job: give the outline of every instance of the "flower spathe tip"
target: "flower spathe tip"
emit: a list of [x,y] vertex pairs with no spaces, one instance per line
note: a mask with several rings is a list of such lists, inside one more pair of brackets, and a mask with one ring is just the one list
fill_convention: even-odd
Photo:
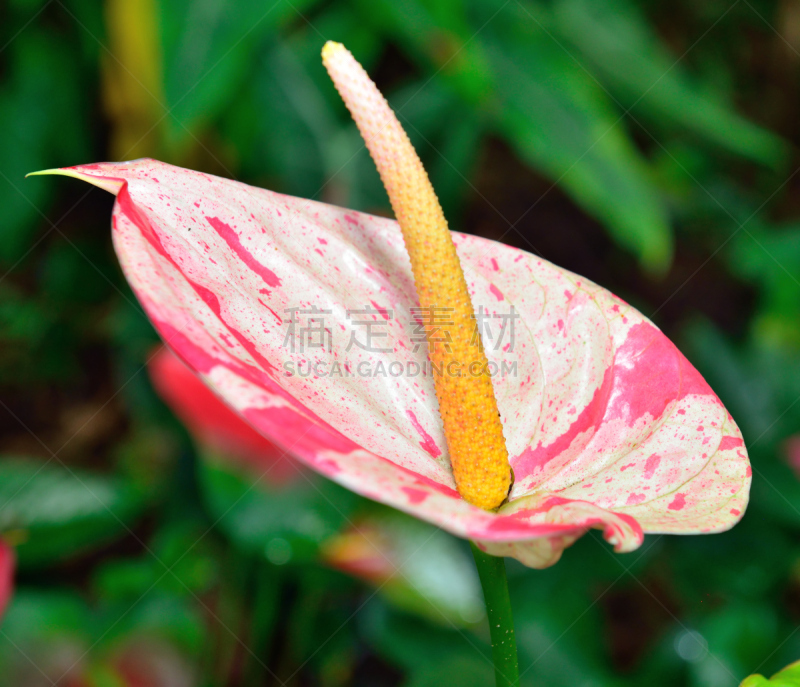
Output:
[[[362,67],[342,44],[328,41],[322,49],[322,60],[354,120],[377,167],[401,229],[411,264],[423,322],[428,337],[428,352],[434,368],[439,370],[434,381],[455,481],[459,494],[469,503],[490,510],[500,506],[507,497],[511,484],[511,470],[499,411],[483,345],[476,331],[476,320],[466,280],[443,211],[427,174],[406,133],[388,103]],[[469,370],[471,374],[451,374],[452,369]]]
[[[69,167],[67,168],[55,168],[31,172],[25,175],[26,179],[33,176],[59,175],[77,179],[91,184],[115,195],[117,195],[124,182],[120,179],[116,179],[105,177],[98,177],[79,171],[74,168]],[[83,169],[90,166],[83,165]]]

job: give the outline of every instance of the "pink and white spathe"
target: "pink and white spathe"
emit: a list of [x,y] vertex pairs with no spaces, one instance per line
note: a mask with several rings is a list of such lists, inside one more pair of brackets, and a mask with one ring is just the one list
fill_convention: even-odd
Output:
[[[532,567],[546,567],[590,527],[600,528],[618,553],[636,549],[647,532],[690,534],[724,531],[740,520],[748,499],[750,467],[739,429],[714,393],[673,344],[641,314],[602,287],[523,251],[477,237],[453,234],[476,309],[494,315],[516,311],[515,346],[486,343],[489,362],[506,371],[493,379],[515,480],[508,502],[492,513],[467,504],[455,490],[431,376],[374,374],[375,369],[409,369],[426,363],[426,349],[414,342],[416,295],[400,231],[394,221],[287,196],[146,159],[130,163],[85,165],[61,171],[116,193],[112,237],[125,274],[160,335],[215,392],[269,440],[343,486],[473,540],[492,554],[513,556]],[[287,347],[287,320],[295,308],[322,310],[331,348]],[[364,336],[347,312],[372,306],[381,322],[380,354],[349,345],[352,335]],[[312,365],[324,376],[288,374]]]

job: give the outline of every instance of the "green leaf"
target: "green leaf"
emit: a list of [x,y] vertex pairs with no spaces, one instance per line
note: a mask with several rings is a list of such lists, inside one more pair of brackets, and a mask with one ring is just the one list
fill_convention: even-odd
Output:
[[769,361],[761,358],[756,350],[738,348],[710,323],[704,321],[695,323],[686,330],[689,357],[707,380],[741,427],[746,442],[757,440],[766,441],[775,427],[775,420],[781,413],[776,381],[771,379]]
[[649,164],[636,148],[626,130],[622,119],[602,89],[553,38],[551,33],[525,13],[516,11],[517,26],[494,22],[481,36],[495,76],[494,86],[497,97],[495,115],[498,128],[524,160],[553,179],[583,208],[604,223],[615,240],[638,256],[643,266],[658,273],[667,267],[672,258],[672,235],[665,203],[656,185]]
[[[251,160],[247,159],[249,169],[269,176],[268,186],[275,187],[275,180],[279,180],[280,190],[305,197],[314,197],[336,171],[327,162],[331,155],[331,140],[338,130],[333,111],[310,77],[307,66],[298,60],[294,53],[283,46],[276,46],[257,57],[258,72],[247,91],[251,106],[253,144],[251,148],[256,157]],[[233,138],[239,134],[232,130]]]
[[[16,592],[3,620],[3,631],[14,637],[17,642],[26,643],[62,634],[86,635],[92,632],[93,622],[90,612],[85,603],[76,592],[58,591],[36,591],[21,589]],[[10,643],[6,642],[1,644],[3,651],[14,650]]]
[[473,635],[425,622],[418,618],[400,613],[375,600],[367,604],[360,615],[362,633],[374,650],[392,662],[410,672],[415,680],[427,681],[427,674],[438,666],[450,665],[453,672],[446,684],[461,685],[461,679],[469,679],[469,672],[476,670],[484,678],[483,685],[491,684],[492,667],[489,647],[485,641]]
[[277,565],[316,559],[318,546],[343,526],[358,497],[331,482],[307,474],[292,484],[273,486],[252,473],[238,471],[219,460],[203,460],[199,467],[199,477],[204,497],[221,530],[234,542],[249,551],[259,553]]
[[254,74],[258,64],[253,58],[259,44],[282,24],[291,21],[304,21],[302,16],[316,4],[316,0],[283,1],[266,4],[258,0],[244,0],[233,5],[222,0],[211,0],[199,3],[192,0],[161,0],[159,13],[162,37],[166,102],[170,115],[167,121],[173,144],[183,145],[202,126],[212,121],[230,105],[248,76]]
[[670,123],[692,131],[706,140],[731,152],[774,167],[785,158],[785,143],[777,136],[737,115],[730,105],[692,83],[680,63],[680,56],[669,53],[636,7],[626,0],[561,0],[555,4],[553,15],[558,32],[569,41],[568,48],[582,65],[611,90],[624,108],[633,108],[633,116],[638,117],[640,112],[651,121],[661,126]]
[[759,285],[761,292],[761,303],[754,325],[757,336],[767,344],[786,344],[797,347],[800,343],[800,321],[797,317],[797,304],[800,300],[800,227],[793,224],[768,229],[760,227],[750,227],[738,234],[731,250],[729,259],[733,271]]
[[408,687],[438,687],[445,684],[456,684],[460,687],[485,687],[493,682],[493,670],[490,663],[476,655],[463,654],[463,656],[453,657],[447,657],[424,670],[418,669],[411,671],[411,679],[405,683]]
[[32,240],[36,227],[45,222],[43,213],[50,193],[49,185],[41,179],[24,180],[25,174],[42,168],[70,164],[85,156],[88,148],[87,119],[84,115],[80,62],[62,59],[70,50],[62,37],[33,26],[27,29],[23,39],[9,42],[8,76],[0,87],[0,129],[3,133],[3,144],[0,148],[0,205],[3,209],[2,240],[0,244],[0,262],[11,263],[21,258]]
[[169,650],[173,647],[196,659],[201,657],[209,639],[205,625],[206,617],[191,601],[152,591],[121,604],[103,604],[95,606],[73,591],[42,591],[23,588],[17,590],[3,619],[2,631],[9,641],[0,642],[0,663],[4,671],[0,683],[6,685],[38,684],[44,674],[51,684],[62,679],[67,672],[75,684],[95,684],[82,681],[89,673],[114,667],[120,651],[146,650],[147,646]]
[[20,541],[17,550],[20,567],[51,563],[91,547],[105,543],[124,532],[135,519],[144,504],[143,495],[119,479],[67,468],[55,462],[44,462],[5,457],[0,462],[0,530],[13,532],[13,539]]
[[740,687],[765,687],[769,686],[776,687],[796,687],[800,686],[800,661],[793,663],[774,675],[768,680],[760,675],[752,675],[747,678],[741,683]]
[[[712,666],[721,662],[731,667],[736,674],[742,675],[747,667],[760,664],[784,638],[783,632],[779,625],[779,617],[776,609],[768,604],[759,602],[744,602],[737,600],[727,605],[712,616],[705,619],[698,629],[707,642],[710,654],[698,663],[705,662]],[[704,666],[698,665],[702,672]]]

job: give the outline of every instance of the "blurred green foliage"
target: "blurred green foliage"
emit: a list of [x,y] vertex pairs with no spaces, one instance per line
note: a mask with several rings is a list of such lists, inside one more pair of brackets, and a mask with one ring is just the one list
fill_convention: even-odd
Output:
[[800,210],[797,199],[800,92],[800,11],[784,0],[691,3],[687,0],[276,0],[206,0],[8,0],[0,9],[0,204],[3,209],[0,258],[0,530],[19,555],[16,595],[0,630],[0,685],[151,685],[487,685],[491,679],[487,638],[473,612],[474,576],[462,543],[396,515],[388,524],[401,549],[408,586],[378,589],[319,563],[325,537],[373,506],[320,480],[284,491],[198,453],[150,387],[143,368],[156,338],[120,274],[108,240],[110,197],[72,182],[22,176],[37,169],[146,155],[289,193],[374,212],[390,212],[376,172],[318,59],[325,39],[343,41],[378,81],[419,149],[454,228],[513,243],[593,279],[630,301],[675,339],[717,391],[743,430],[754,468],[752,503],[742,523],[729,533],[707,537],[648,537],[641,551],[618,557],[595,535],[580,540],[553,569],[538,572],[509,564],[524,685],[605,686],[641,685],[734,686],[750,673],[774,673],[800,655],[800,457],[787,440],[800,431]]

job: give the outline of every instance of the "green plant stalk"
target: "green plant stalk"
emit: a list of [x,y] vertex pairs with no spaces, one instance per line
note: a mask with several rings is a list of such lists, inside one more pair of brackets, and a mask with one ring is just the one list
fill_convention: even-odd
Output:
[[492,556],[480,550],[474,543],[470,542],[484,595],[491,640],[497,687],[519,687],[519,674],[517,650],[504,558]]

